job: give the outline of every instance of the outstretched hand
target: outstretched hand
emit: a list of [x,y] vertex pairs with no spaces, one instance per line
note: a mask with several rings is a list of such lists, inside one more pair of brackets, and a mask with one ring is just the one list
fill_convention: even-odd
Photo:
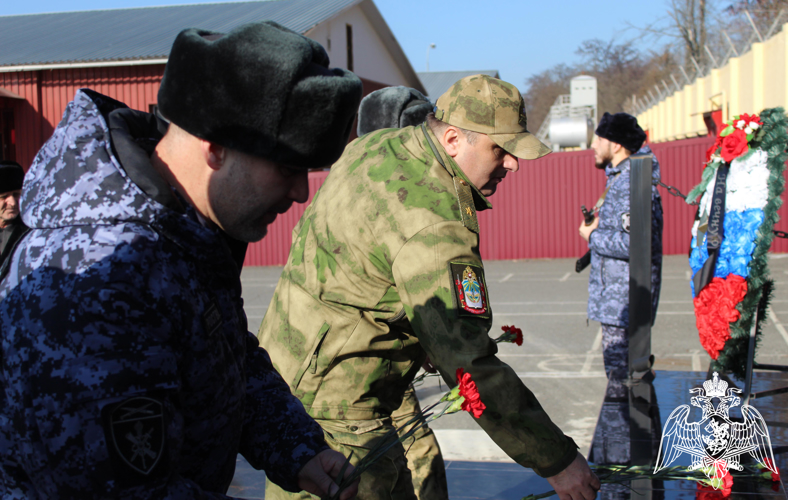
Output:
[[[338,490],[338,486],[334,480],[339,474],[346,461],[346,457],[340,453],[333,450],[324,450],[311,459],[301,470],[298,474],[298,486],[308,492],[321,497],[333,496]],[[357,480],[341,492],[340,500],[349,500],[355,497],[358,491],[359,480]],[[345,477],[351,474],[355,468],[349,464],[344,473]]]
[[592,500],[596,497],[596,493],[601,486],[601,482],[591,470],[585,459],[579,452],[575,459],[566,469],[554,476],[548,477],[547,479],[561,500]]

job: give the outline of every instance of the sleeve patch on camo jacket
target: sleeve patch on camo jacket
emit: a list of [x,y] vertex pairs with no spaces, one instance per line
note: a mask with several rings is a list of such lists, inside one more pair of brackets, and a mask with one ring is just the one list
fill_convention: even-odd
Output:
[[484,278],[482,267],[470,264],[451,262],[450,269],[452,274],[453,288],[457,306],[460,316],[475,317],[489,317],[490,313],[486,285]]

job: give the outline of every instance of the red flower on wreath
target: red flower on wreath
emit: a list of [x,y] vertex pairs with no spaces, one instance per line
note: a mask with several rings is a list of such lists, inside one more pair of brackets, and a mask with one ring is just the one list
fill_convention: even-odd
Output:
[[461,409],[470,413],[477,419],[482,415],[486,407],[481,400],[476,384],[472,380],[470,373],[465,373],[463,368],[458,368],[456,372],[456,376],[459,387],[459,395],[465,399],[461,405]]
[[718,135],[713,145],[706,151],[705,164],[708,164],[710,161],[712,156],[722,144],[722,139],[723,138]]
[[742,301],[747,291],[747,284],[744,278],[733,273],[725,279],[715,277],[700,293],[693,301],[696,315],[696,323],[699,333],[701,344],[714,360],[718,359],[719,355],[730,335],[730,324],[738,320],[741,313],[736,309],[736,305]]
[[759,115],[750,115],[746,113],[744,113],[740,115],[739,120],[744,120],[745,122],[745,127],[749,125],[751,123],[755,123],[762,126],[762,122],[760,120]]
[[737,129],[722,139],[721,156],[725,162],[729,163],[739,156],[748,151],[747,135],[743,130]]

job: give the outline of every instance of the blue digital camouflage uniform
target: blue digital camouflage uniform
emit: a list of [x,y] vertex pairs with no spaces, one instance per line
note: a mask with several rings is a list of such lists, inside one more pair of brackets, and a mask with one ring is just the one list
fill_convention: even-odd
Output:
[[[600,464],[630,464],[630,415],[628,387],[623,383],[628,377],[629,274],[630,159],[626,159],[615,167],[608,165],[606,169],[608,192],[599,214],[599,227],[591,233],[589,244],[592,254],[591,272],[589,282],[588,317],[602,323],[603,337],[603,354],[606,373],[609,379],[588,459]],[[660,288],[662,253],[661,235],[663,223],[661,201],[656,185],[660,178],[659,162],[652,154],[652,319],[656,314]],[[629,498],[630,493],[626,485],[604,484],[598,494],[600,499],[616,500]],[[649,146],[643,146],[637,154],[651,154]]]
[[[608,165],[605,169],[608,191],[599,213],[599,225],[589,236],[589,248],[592,253],[589,283],[588,318],[602,323],[603,333],[603,352],[609,378],[612,369],[618,372],[614,378],[627,378],[628,338],[626,330],[629,325],[629,223],[630,201],[630,160],[626,159],[616,166]],[[652,154],[652,318],[656,316],[661,280],[663,215],[660,196],[656,184],[660,180],[659,162]],[[651,154],[650,148],[646,144],[636,154]]]
[[[50,140],[41,149],[27,176],[21,201],[24,222],[33,229],[17,245],[0,286],[0,329],[3,333],[0,379],[3,390],[0,403],[0,498],[223,498],[233,476],[237,452],[286,490],[297,491],[297,473],[308,460],[327,447],[321,429],[305,412],[248,330],[242,306],[240,275],[219,232],[202,226],[192,208],[176,198],[146,158],[161,136],[133,121],[118,121],[116,113],[152,120],[150,115],[127,109],[123,104],[85,89],[78,92]],[[146,162],[153,175],[132,180],[120,160]]]

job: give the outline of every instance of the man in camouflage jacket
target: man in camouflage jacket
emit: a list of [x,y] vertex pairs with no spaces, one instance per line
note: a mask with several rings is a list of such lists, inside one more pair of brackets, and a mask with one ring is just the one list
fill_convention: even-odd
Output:
[[[320,45],[270,22],[243,26],[226,35],[191,29],[177,36],[159,93],[159,106],[171,125],[85,88],[77,92],[54,133],[39,152],[27,176],[22,195],[23,221],[31,228],[2,269],[0,323],[3,339],[0,355],[0,498],[224,498],[232,479],[238,452],[284,489],[328,494],[345,457],[327,448],[322,431],[293,396],[248,328],[241,298],[240,274],[223,235],[246,241],[260,239],[277,213],[308,196],[307,167],[334,162],[343,148],[361,93],[361,83],[355,75],[327,68],[328,59]],[[298,89],[311,86],[307,93],[324,97],[310,104],[320,116],[301,116],[303,122],[286,124],[288,98],[299,100]],[[298,125],[324,133],[318,150],[308,150],[287,137],[268,134],[268,126],[291,134]],[[290,65],[269,61],[264,79],[242,77],[270,52],[289,57]],[[200,71],[200,66],[230,58],[240,65],[213,73]],[[234,96],[219,96],[216,83],[234,86]],[[245,137],[226,133],[226,126],[245,131]],[[266,141],[273,146],[265,154],[256,149]],[[333,108],[333,102],[350,105],[350,110]],[[265,92],[264,81],[281,87]],[[203,102],[199,110],[183,102]],[[342,498],[354,495],[354,486]]]
[[[629,275],[630,169],[632,152],[651,154],[650,147],[642,146],[646,136],[634,117],[625,113],[610,114],[605,113],[598,126],[592,148],[595,153],[596,168],[604,170],[607,177],[606,188],[598,216],[592,225],[580,224],[580,236],[587,240],[592,258],[589,280],[588,319],[601,322],[603,334],[603,354],[606,372],[609,378],[618,380],[628,378]],[[656,314],[660,289],[662,254],[662,236],[663,216],[660,196],[655,185],[659,180],[659,163],[652,154],[651,220],[652,224],[652,319]]]
[[[438,99],[435,114],[428,116],[428,124],[372,132],[348,146],[294,230],[290,255],[258,335],[275,365],[308,411],[323,426],[330,447],[360,456],[391,428],[391,414],[401,406],[403,394],[428,355],[448,384],[456,385],[455,372],[461,367],[471,374],[487,407],[478,423],[511,458],[551,480],[562,499],[592,499],[599,484],[571,439],[558,430],[513,370],[495,356],[497,347],[487,334],[493,320],[479,250],[477,210],[492,208],[487,198],[508,173],[518,171],[518,158],[534,159],[550,151],[527,131],[522,98],[513,85],[480,74],[461,79]],[[395,447],[361,478],[359,499],[415,498],[402,446]],[[268,482],[266,496],[269,500],[294,497]]]
[[[423,123],[434,107],[428,98],[415,89],[400,86],[388,87],[372,92],[363,99],[359,107],[357,132],[359,137],[380,129],[399,128]],[[424,426],[414,432],[411,439],[406,443],[407,449],[406,458],[412,478],[413,487],[417,500],[433,500],[448,499],[448,488],[445,467],[439,444],[431,428]],[[404,393],[402,405],[392,413],[392,422],[395,427],[403,427],[422,411],[412,384]],[[423,367],[434,373],[434,367],[427,361]]]

